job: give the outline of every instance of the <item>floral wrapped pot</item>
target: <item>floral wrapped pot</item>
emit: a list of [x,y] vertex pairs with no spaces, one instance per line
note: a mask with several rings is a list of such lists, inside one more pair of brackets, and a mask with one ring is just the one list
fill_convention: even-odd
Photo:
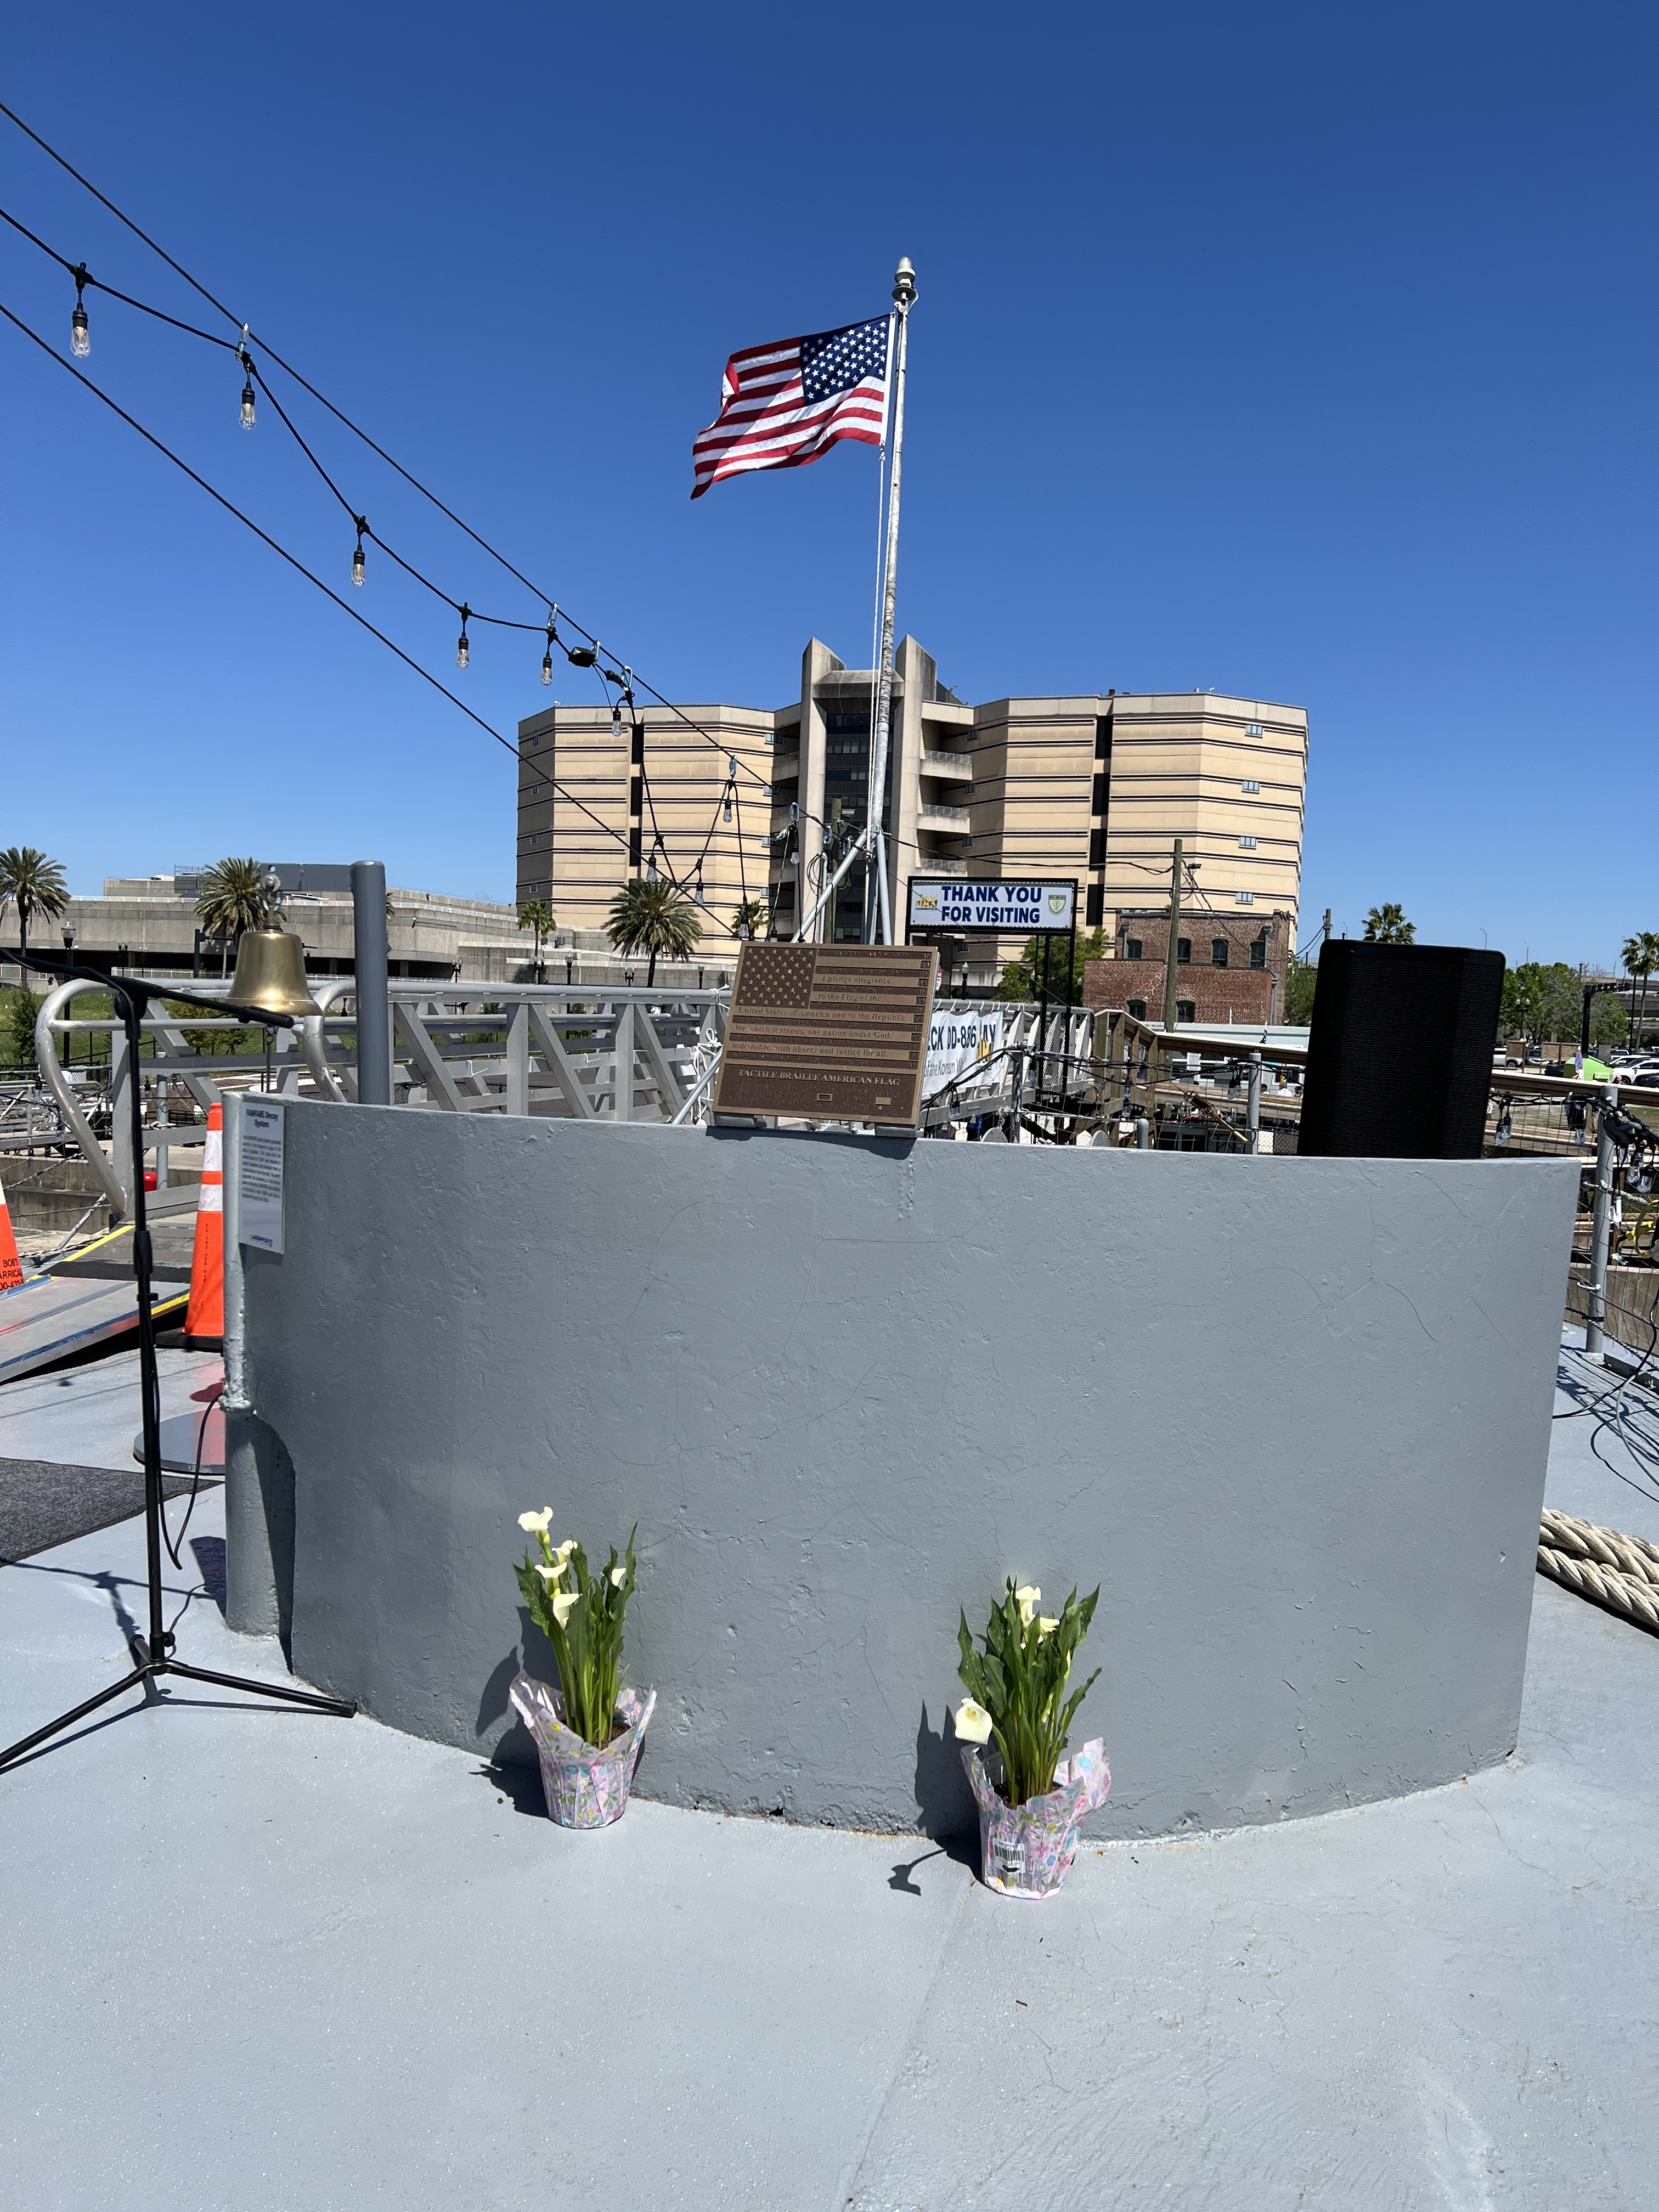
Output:
[[613,1823],[624,1812],[644,1734],[654,1707],[656,1694],[624,1687],[618,1697],[616,1711],[623,1727],[607,1746],[596,1747],[567,1727],[560,1690],[520,1673],[511,1685],[510,1702],[535,1741],[549,1815],[556,1825],[574,1829],[594,1829]]
[[1081,1820],[1105,1801],[1111,1784],[1102,1740],[1094,1740],[1054,1769],[1054,1789],[1018,1805],[1010,1804],[994,1783],[978,1744],[963,1746],[963,1765],[979,1810],[982,1878],[988,1887],[1006,1895],[1035,1900],[1056,1894],[1076,1856]]

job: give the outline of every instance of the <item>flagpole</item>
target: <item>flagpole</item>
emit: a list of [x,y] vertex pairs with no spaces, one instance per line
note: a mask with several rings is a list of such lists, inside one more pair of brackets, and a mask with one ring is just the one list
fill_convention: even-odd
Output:
[[908,336],[908,315],[917,295],[914,269],[907,256],[898,263],[893,291],[897,322],[895,372],[891,470],[889,487],[885,571],[884,582],[878,687],[867,842],[871,855],[878,864],[883,939],[890,945],[893,940],[883,824],[889,754],[895,641],[894,636]]
[[[795,941],[804,939],[832,899],[837,885],[862,851],[867,867],[878,866],[879,908],[884,942],[894,941],[881,822],[885,793],[894,659],[894,630],[908,321],[908,313],[917,295],[914,268],[907,256],[898,263],[893,292],[896,320],[896,362],[891,364],[893,388],[892,440],[875,728],[869,814],[863,838],[854,843],[821,892],[811,915],[803,916]],[[866,896],[866,933],[871,926],[872,903]]]

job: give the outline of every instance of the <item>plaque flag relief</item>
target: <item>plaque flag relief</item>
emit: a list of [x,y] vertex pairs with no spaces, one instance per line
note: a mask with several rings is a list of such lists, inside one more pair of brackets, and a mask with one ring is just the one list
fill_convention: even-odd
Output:
[[936,957],[932,946],[880,946],[749,941],[741,949],[714,1104],[714,1113],[915,1126],[919,1119],[936,973]]

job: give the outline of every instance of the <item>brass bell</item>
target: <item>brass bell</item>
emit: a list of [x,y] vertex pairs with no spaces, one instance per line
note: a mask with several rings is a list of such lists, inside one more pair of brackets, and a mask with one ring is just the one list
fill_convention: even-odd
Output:
[[297,1018],[319,1015],[321,1011],[309,994],[305,973],[303,945],[298,936],[274,926],[246,931],[239,940],[234,976],[228,996],[230,1005]]

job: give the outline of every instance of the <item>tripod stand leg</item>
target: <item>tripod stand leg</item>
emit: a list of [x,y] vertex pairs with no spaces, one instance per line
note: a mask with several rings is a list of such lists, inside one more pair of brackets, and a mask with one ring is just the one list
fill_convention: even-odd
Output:
[[249,1692],[341,1717],[354,1717],[358,1710],[354,1702],[326,1697],[318,1693],[301,1691],[271,1682],[219,1674],[170,1658],[161,1663],[156,1672],[177,1675],[230,1689]]
[[137,1668],[125,1677],[38,1730],[0,1751],[0,1770],[42,1742],[59,1733],[129,1689],[139,1686],[155,1671],[148,1662]]

